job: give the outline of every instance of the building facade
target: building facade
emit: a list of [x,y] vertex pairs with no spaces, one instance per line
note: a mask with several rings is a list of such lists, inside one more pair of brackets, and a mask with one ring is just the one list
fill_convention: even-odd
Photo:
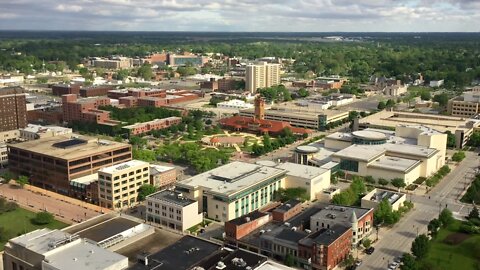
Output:
[[175,230],[184,231],[202,222],[203,218],[203,214],[198,212],[198,202],[184,197],[182,193],[168,190],[164,190],[159,192],[149,195],[146,200],[147,201],[146,220]]
[[98,193],[100,206],[111,209],[119,209],[135,205],[138,201],[138,191],[141,186],[145,184],[149,184],[150,180],[149,163],[137,160],[131,160],[126,162],[103,168],[98,171]]
[[71,194],[71,180],[77,178],[95,173],[101,168],[131,160],[132,156],[131,151],[131,145],[112,141],[100,140],[96,138],[76,135],[72,136],[59,135],[58,136],[8,145],[8,149],[9,169],[16,174],[28,176],[31,184],[66,195]]
[[146,133],[151,131],[165,129],[170,127],[170,126],[179,124],[183,121],[181,117],[170,117],[166,118],[160,119],[155,119],[151,121],[142,123],[138,123],[131,125],[122,127],[128,130],[130,135],[136,135]]
[[246,68],[246,90],[252,93],[256,93],[259,88],[263,88],[268,87],[275,86],[280,84],[280,64],[269,64],[265,62],[261,62],[257,64],[247,65]]
[[172,186],[176,183],[177,177],[177,170],[175,167],[171,166],[163,166],[151,164],[150,167],[150,184],[154,186],[159,188],[163,188]]
[[9,87],[5,88],[0,88],[0,132],[4,132],[24,128],[27,124],[26,96],[22,88],[18,87]]

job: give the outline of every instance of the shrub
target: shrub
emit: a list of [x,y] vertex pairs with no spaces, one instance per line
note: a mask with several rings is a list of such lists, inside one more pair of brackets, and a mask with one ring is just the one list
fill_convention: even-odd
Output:
[[384,186],[388,185],[389,181],[383,178],[379,178],[378,181],[379,184],[383,186]]
[[459,162],[463,160],[466,156],[465,157],[465,152],[461,151],[459,151],[455,153],[452,156],[452,160],[456,162]]
[[54,217],[51,213],[47,212],[40,212],[35,215],[36,216],[32,219],[32,223],[38,225],[44,225],[49,224],[54,221]]
[[363,179],[368,183],[370,184],[374,184],[376,183],[375,179],[371,176],[367,176]]

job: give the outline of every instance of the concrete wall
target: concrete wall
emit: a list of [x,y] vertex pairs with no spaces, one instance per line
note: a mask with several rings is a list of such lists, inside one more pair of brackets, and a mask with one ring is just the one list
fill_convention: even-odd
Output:
[[324,140],[325,148],[327,148],[337,150],[341,150],[351,145],[351,142],[347,141],[343,141],[335,139],[325,138]]

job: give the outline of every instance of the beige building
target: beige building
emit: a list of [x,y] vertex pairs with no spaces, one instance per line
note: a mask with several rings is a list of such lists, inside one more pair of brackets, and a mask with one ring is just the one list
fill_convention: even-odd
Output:
[[184,231],[202,222],[203,218],[203,214],[198,212],[198,202],[194,200],[184,197],[182,193],[169,190],[163,190],[148,196],[146,200],[147,201],[146,220],[175,230]]
[[307,147],[301,146],[296,149],[295,158],[297,163],[326,168],[332,168],[340,169],[351,175],[372,176],[377,179],[382,178],[389,180],[396,178],[403,179],[408,186],[419,177],[429,177],[439,170],[445,163],[447,135],[422,126],[404,126],[400,125],[393,131],[369,129],[348,133],[336,132],[326,137],[321,145],[314,144]]
[[7,146],[5,144],[1,143],[0,144],[0,168],[4,168],[8,163],[8,153]]
[[112,209],[119,209],[137,204],[138,190],[143,184],[148,184],[150,180],[149,163],[137,160],[132,160],[127,162],[104,168],[98,171],[98,191],[100,206]]
[[396,211],[402,206],[406,199],[406,195],[402,193],[389,191],[390,190],[377,189],[375,188],[366,195],[361,199],[361,208],[372,208],[376,209],[380,203],[384,200],[388,201],[392,207],[392,210]]
[[480,97],[480,86],[476,86],[470,91],[462,93],[463,95],[452,99],[448,101],[447,108],[447,113],[453,116],[468,117],[472,117],[479,113]]
[[330,170],[321,168],[311,169],[307,166],[290,163],[277,164],[272,162],[253,164],[236,161],[176,183],[176,190],[182,193],[186,197],[198,201],[199,208],[198,213],[205,212],[207,217],[224,222],[241,216],[262,208],[274,200],[274,192],[281,188],[305,187],[311,200],[315,200],[317,194],[330,185]]
[[246,65],[246,90],[252,93],[256,93],[259,88],[271,87],[280,84],[280,64],[271,64],[264,62],[260,62],[256,64]]
[[86,269],[109,270],[120,270],[128,268],[128,258],[124,256],[102,248],[84,239],[79,238],[78,235],[73,235],[63,231],[46,229],[40,229],[9,240],[5,246],[3,257],[3,270],[75,270]]
[[20,137],[20,130],[16,129],[17,130],[12,130],[1,132],[0,133],[0,142],[8,142],[19,139]]
[[20,138],[24,140],[33,140],[37,139],[57,136],[62,135],[67,135],[72,134],[72,129],[70,128],[66,128],[58,126],[45,126],[30,124],[28,124],[26,128],[20,129]]
[[399,96],[407,92],[407,86],[403,85],[389,85],[391,86],[386,86],[383,91],[384,91],[384,94],[390,96]]
[[393,130],[399,125],[416,125],[425,126],[443,133],[450,132],[455,135],[456,148],[464,148],[473,132],[479,129],[480,124],[480,120],[464,117],[428,114],[405,112],[388,111],[384,110],[358,120],[358,127],[361,129],[369,128]]

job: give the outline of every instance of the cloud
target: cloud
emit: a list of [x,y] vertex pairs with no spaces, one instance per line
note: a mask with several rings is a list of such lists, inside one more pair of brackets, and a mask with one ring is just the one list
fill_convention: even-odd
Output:
[[69,30],[132,30],[173,31],[177,30],[196,31],[365,31],[480,31],[478,24],[480,16],[476,11],[480,9],[480,1],[476,0],[75,0],[14,0],[0,0],[0,29]]

